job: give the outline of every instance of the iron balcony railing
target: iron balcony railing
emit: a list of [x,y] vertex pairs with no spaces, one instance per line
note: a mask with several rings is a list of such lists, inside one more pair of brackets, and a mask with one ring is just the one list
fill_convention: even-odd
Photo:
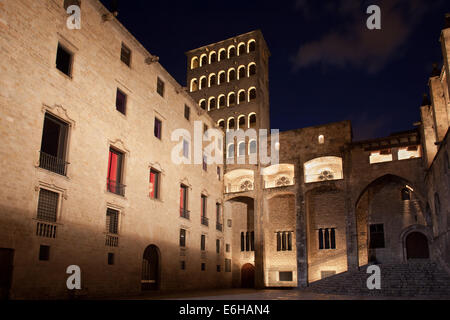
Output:
[[107,190],[112,193],[122,196],[124,196],[125,186],[125,185],[113,180],[107,179]]
[[66,175],[66,170],[68,162],[67,162],[63,159],[50,155],[41,151],[40,154],[39,167],[64,176]]
[[203,216],[201,216],[201,224],[207,226],[209,225],[209,219],[207,217]]
[[118,247],[119,241],[119,237],[117,235],[113,235],[107,234],[106,237],[105,241],[105,245],[111,247]]
[[189,220],[190,218],[190,211],[184,208],[180,208],[180,217],[182,217]]
[[223,225],[221,223],[217,222],[216,223],[216,230],[221,231],[223,231]]
[[57,225],[52,223],[38,221],[37,224],[36,231],[36,235],[40,237],[55,238],[56,238]]

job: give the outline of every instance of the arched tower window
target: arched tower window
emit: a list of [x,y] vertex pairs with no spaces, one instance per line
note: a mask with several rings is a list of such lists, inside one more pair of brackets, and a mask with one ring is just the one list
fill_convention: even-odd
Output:
[[249,91],[248,96],[249,94],[249,101],[255,100],[257,95],[256,94],[256,88],[250,88]]
[[234,144],[232,143],[228,145],[227,150],[227,158],[234,158]]
[[252,52],[256,50],[256,42],[253,38],[252,40],[249,40],[248,45],[248,52]]
[[208,110],[212,110],[212,109],[216,108],[216,99],[214,97],[210,97],[208,103]]
[[212,51],[209,56],[209,61],[210,65],[211,63],[215,63],[217,60],[217,55],[215,51]]
[[197,58],[196,56],[192,58],[191,61],[191,69],[195,69],[199,67],[199,61],[198,56]]
[[255,128],[256,126],[256,115],[257,114],[253,113],[249,115],[249,119],[248,124],[249,122],[249,128]]
[[256,64],[254,63],[250,63],[248,67],[248,76],[252,76],[256,74]]
[[245,156],[245,151],[246,147],[245,146],[245,142],[243,141],[241,142],[239,142],[238,147],[238,156]]
[[319,135],[318,138],[318,143],[320,144],[324,144],[324,135]]
[[234,118],[229,118],[228,121],[228,129],[230,130],[234,130],[235,128],[235,122]]
[[223,48],[219,50],[219,61],[221,61],[226,59],[226,50]]
[[238,47],[238,54],[239,56],[246,53],[246,49],[245,42],[244,44],[243,42],[239,44]]
[[257,141],[255,140],[250,140],[249,145],[249,154],[256,154],[257,152]]
[[229,93],[228,98],[228,106],[230,106],[235,105],[236,101],[236,97],[234,92],[230,92],[232,93]]
[[238,122],[238,129],[240,129],[244,130],[245,128],[245,117],[246,116],[242,115],[240,117],[239,115]]
[[203,99],[201,101],[200,99],[199,106],[204,110],[206,110],[206,101],[207,100]]
[[218,99],[218,104],[219,108],[222,108],[226,106],[226,99],[225,95],[220,95]]
[[225,121],[222,119],[221,118],[218,122],[218,125],[222,130],[225,129]]
[[240,79],[245,78],[246,74],[245,70],[245,66],[240,66],[238,69],[238,79]]
[[244,103],[245,101],[245,90],[241,90],[240,92],[239,90],[238,99],[238,103]]
[[216,76],[214,73],[210,75],[209,78],[209,87],[214,86],[216,83]]
[[190,91],[193,92],[194,92],[198,90],[198,81],[197,79],[193,79],[191,80],[191,84]]
[[203,66],[207,64],[207,56],[208,55],[205,54],[201,55],[200,62],[200,66]]
[[226,76],[225,71],[220,71],[218,74],[218,83],[219,85],[225,82],[226,80]]
[[233,45],[229,47],[228,50],[228,58],[231,58],[236,56],[236,49],[234,45]]
[[207,80],[206,76],[204,76],[200,78],[200,86],[199,88],[200,90],[207,87]]
[[233,81],[236,79],[236,72],[234,68],[232,68],[228,70],[228,82]]

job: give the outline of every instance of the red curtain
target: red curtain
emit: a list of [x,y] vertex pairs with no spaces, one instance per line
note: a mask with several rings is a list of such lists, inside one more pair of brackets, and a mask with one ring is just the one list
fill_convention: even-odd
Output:
[[155,197],[155,173],[151,171],[150,172],[150,197],[153,198]]
[[118,155],[110,150],[109,152],[108,171],[108,190],[114,192],[115,190],[117,179],[117,173]]

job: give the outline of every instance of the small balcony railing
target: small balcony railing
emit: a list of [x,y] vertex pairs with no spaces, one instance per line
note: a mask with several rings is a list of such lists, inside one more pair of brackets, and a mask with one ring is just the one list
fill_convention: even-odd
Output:
[[184,218],[189,220],[190,218],[190,211],[184,208],[180,208],[180,217]]
[[66,174],[66,170],[68,162],[67,162],[63,159],[50,155],[41,151],[40,153],[39,166],[39,167],[58,174],[65,176]]
[[39,222],[41,221],[37,222],[36,235],[40,237],[52,238],[56,238],[57,225],[52,223],[44,222]]
[[122,196],[124,196],[125,186],[125,185],[113,180],[107,179],[107,190],[112,193]]
[[105,245],[111,247],[118,247],[119,237],[116,235],[111,235],[107,234],[106,237],[105,241]]
[[201,216],[201,224],[205,226],[209,226],[209,219],[207,217],[203,216]]
[[221,231],[222,233],[223,229],[223,225],[221,223],[217,222],[216,223],[216,230]]

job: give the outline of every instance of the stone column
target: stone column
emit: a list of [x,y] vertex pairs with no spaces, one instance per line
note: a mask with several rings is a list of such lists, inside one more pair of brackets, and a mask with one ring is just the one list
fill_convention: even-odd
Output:
[[298,287],[306,287],[308,284],[308,272],[307,249],[307,239],[306,216],[306,206],[302,188],[304,179],[303,168],[301,162],[298,160],[294,168],[295,168],[296,204],[296,239],[297,261],[297,283]]

